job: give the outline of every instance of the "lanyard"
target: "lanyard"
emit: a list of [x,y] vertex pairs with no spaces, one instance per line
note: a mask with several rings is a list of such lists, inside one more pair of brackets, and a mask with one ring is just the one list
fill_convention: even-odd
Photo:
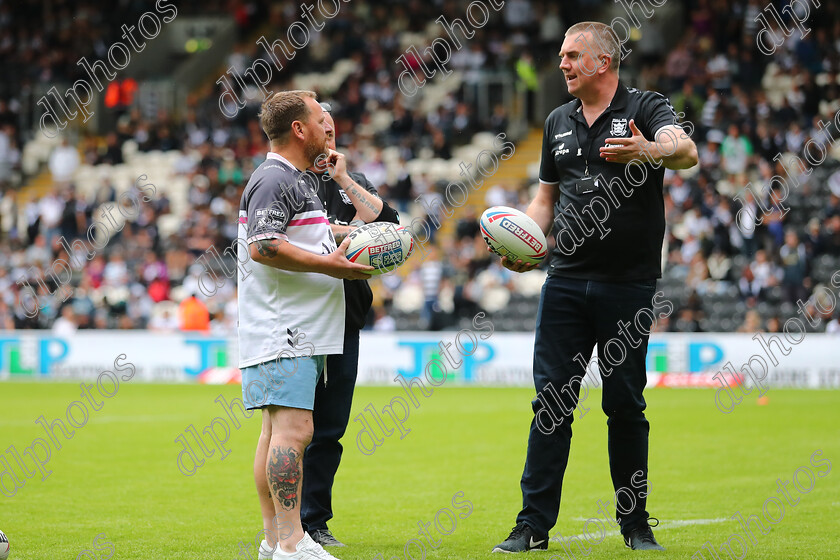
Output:
[[589,175],[588,155],[591,148],[591,142],[587,149],[585,155],[584,154],[583,146],[579,139],[578,130],[577,131],[579,122],[575,119],[572,119],[574,132],[576,141],[583,157],[585,162],[585,168],[584,177],[588,177]]
[[[582,157],[584,157],[585,165],[585,170],[584,177],[589,177],[589,163],[588,165],[589,154],[591,150],[591,141],[586,150],[586,154],[583,156],[583,146],[580,141],[578,135],[577,126],[579,123],[577,119],[572,118],[574,125],[574,132],[576,141],[581,150]],[[611,102],[595,120],[590,127],[586,121],[586,119],[582,112],[582,104],[577,111],[583,118],[584,122],[586,125],[589,132],[598,122],[611,108]]]

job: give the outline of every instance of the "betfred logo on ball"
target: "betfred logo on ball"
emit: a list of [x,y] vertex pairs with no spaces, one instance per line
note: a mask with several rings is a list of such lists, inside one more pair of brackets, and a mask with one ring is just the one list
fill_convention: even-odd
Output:
[[396,240],[391,242],[380,245],[370,246],[368,250],[370,265],[378,269],[382,269],[388,267],[394,268],[404,261],[401,240]]
[[533,236],[506,217],[503,217],[499,225],[512,233],[536,251],[539,252],[544,250],[544,243],[541,242]]
[[410,234],[406,229],[395,224],[382,222],[374,222],[360,227],[349,234],[350,243],[346,251],[346,256],[348,260],[372,266],[375,270],[367,272],[372,275],[383,274],[391,271],[402,265],[411,254],[414,247],[413,240]]

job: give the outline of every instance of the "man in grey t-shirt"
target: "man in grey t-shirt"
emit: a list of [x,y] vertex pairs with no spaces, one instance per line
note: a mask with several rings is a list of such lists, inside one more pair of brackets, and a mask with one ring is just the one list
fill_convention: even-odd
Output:
[[349,239],[337,248],[323,206],[302,174],[318,157],[328,155],[324,114],[312,91],[287,91],[272,95],[263,103],[259,121],[271,144],[267,160],[254,171],[243,193],[239,214],[240,251],[247,245],[250,258],[257,264],[251,272],[239,272],[238,281],[240,368],[242,372],[243,400],[248,409],[262,409],[262,429],[255,456],[254,471],[266,538],[260,545],[259,558],[335,560],[301,528],[300,501],[303,454],[312,437],[312,412],[316,382],[323,371],[325,355],[342,352],[344,304],[342,279],[365,279],[373,268],[349,262],[344,255]]

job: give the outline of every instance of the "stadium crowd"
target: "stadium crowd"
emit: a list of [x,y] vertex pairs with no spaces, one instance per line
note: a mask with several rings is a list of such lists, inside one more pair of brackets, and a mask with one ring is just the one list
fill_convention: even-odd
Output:
[[[97,12],[92,3],[64,1],[42,28],[17,27],[18,12],[0,4],[0,57],[7,75],[18,76],[0,89],[0,228],[4,241],[0,250],[0,328],[53,328],[66,333],[76,328],[179,329],[187,315],[193,328],[227,334],[235,332],[235,282],[227,282],[212,299],[200,293],[198,279],[204,268],[196,261],[208,248],[229,246],[236,233],[233,217],[246,179],[265,154],[266,142],[255,118],[259,99],[228,120],[218,112],[219,85],[210,85],[191,96],[182,115],[161,111],[151,117],[134,108],[119,117],[116,129],[102,137],[82,136],[74,146],[64,141],[49,158],[55,188],[40,198],[21,201],[9,178],[18,171],[23,134],[16,95],[30,83],[75,79],[74,64],[81,56],[101,56],[113,30],[143,11],[139,3],[126,2],[126,11]],[[776,331],[800,300],[816,316],[816,298],[840,264],[840,171],[833,155],[811,173],[788,177],[787,167],[774,159],[780,152],[801,155],[810,138],[827,147],[840,133],[834,125],[822,131],[818,120],[832,122],[840,106],[840,6],[824,3],[806,38],[793,33],[772,57],[760,53],[756,45],[758,2],[697,0],[684,13],[685,32],[671,49],[654,43],[659,30],[674,23],[654,18],[645,22],[637,53],[622,63],[622,75],[641,88],[662,91],[691,126],[700,152],[701,165],[685,173],[666,172],[665,189],[667,223],[664,279],[659,283],[679,309],[660,329],[679,331]],[[449,20],[463,16],[464,2],[367,2],[355,0],[280,72],[272,87],[283,89],[294,72],[324,71],[337,59],[350,58],[359,65],[331,97],[339,141],[351,163],[405,214],[424,214],[420,200],[440,197],[443,185],[406,172],[389,182],[380,150],[396,145],[404,162],[425,151],[446,159],[477,130],[506,131],[509,118],[503,106],[481,117],[466,100],[471,75],[504,70],[526,83],[535,70],[555,72],[564,27],[584,17],[595,17],[607,2],[584,2],[585,11],[550,1],[506,0],[504,10],[451,57],[449,65],[465,75],[463,86],[430,112],[421,111],[418,98],[404,96],[396,85],[402,66],[391,63],[403,53],[402,33],[418,33],[442,14]],[[371,328],[441,328],[449,317],[471,317],[503,291],[530,314],[533,302],[519,296],[513,275],[488,256],[478,232],[476,211],[470,204],[455,219],[455,236],[436,236],[436,247],[411,276],[389,275],[380,282]],[[173,210],[163,188],[103,247],[72,274],[72,296],[63,303],[51,281],[39,282],[57,257],[74,263],[60,239],[88,241],[88,230],[104,203],[120,204],[115,186],[104,175],[92,198],[79,195],[72,179],[79,164],[122,163],[124,144],[134,142],[140,151],[182,151],[175,171],[189,178],[188,209],[174,235],[162,236],[156,223]],[[254,31],[266,20],[273,29],[285,29],[299,14],[276,3],[243,0],[228,8],[226,2],[201,2],[202,13],[226,13],[237,19],[241,39],[225,63],[241,72],[265,52],[253,41]],[[537,177],[529,177],[514,185],[485,183],[485,206],[504,204],[525,208]],[[422,293],[422,303],[410,322],[395,322],[391,302],[412,285]],[[26,276],[44,309],[30,318],[23,309],[34,304],[16,282]],[[781,210],[782,189],[766,192],[763,188],[775,174],[788,179],[787,212]],[[392,113],[391,125],[379,132],[367,125],[375,109]],[[813,330],[839,330],[836,313],[824,314]],[[757,200],[736,196],[748,184],[756,185]],[[738,216],[759,216],[767,208],[766,219],[756,227]],[[199,2],[184,2],[178,13],[196,10]],[[61,18],[69,9],[88,18]],[[31,0],[22,4],[36,11],[42,3]],[[441,293],[452,303],[442,307]]]

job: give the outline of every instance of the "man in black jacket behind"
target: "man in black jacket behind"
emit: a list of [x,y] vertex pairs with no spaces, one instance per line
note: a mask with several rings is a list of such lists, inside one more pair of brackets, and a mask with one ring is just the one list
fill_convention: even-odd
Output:
[[[328,356],[323,382],[317,384],[313,414],[314,435],[304,455],[301,517],[303,526],[313,539],[323,546],[345,546],[331,534],[326,523],[333,517],[331,501],[332,487],[341,458],[342,446],[339,440],[344,435],[349,419],[353,393],[358,370],[359,334],[372,303],[372,292],[366,280],[344,281],[346,318],[343,353]],[[325,207],[336,242],[340,243],[355,228],[366,223],[377,222],[399,223],[399,214],[379,197],[374,187],[364,175],[359,173],[348,173],[344,156],[336,151],[334,122],[330,114],[331,108],[327,103],[321,103],[325,113],[330,154],[325,163],[329,166],[311,168],[318,180],[318,195]]]

